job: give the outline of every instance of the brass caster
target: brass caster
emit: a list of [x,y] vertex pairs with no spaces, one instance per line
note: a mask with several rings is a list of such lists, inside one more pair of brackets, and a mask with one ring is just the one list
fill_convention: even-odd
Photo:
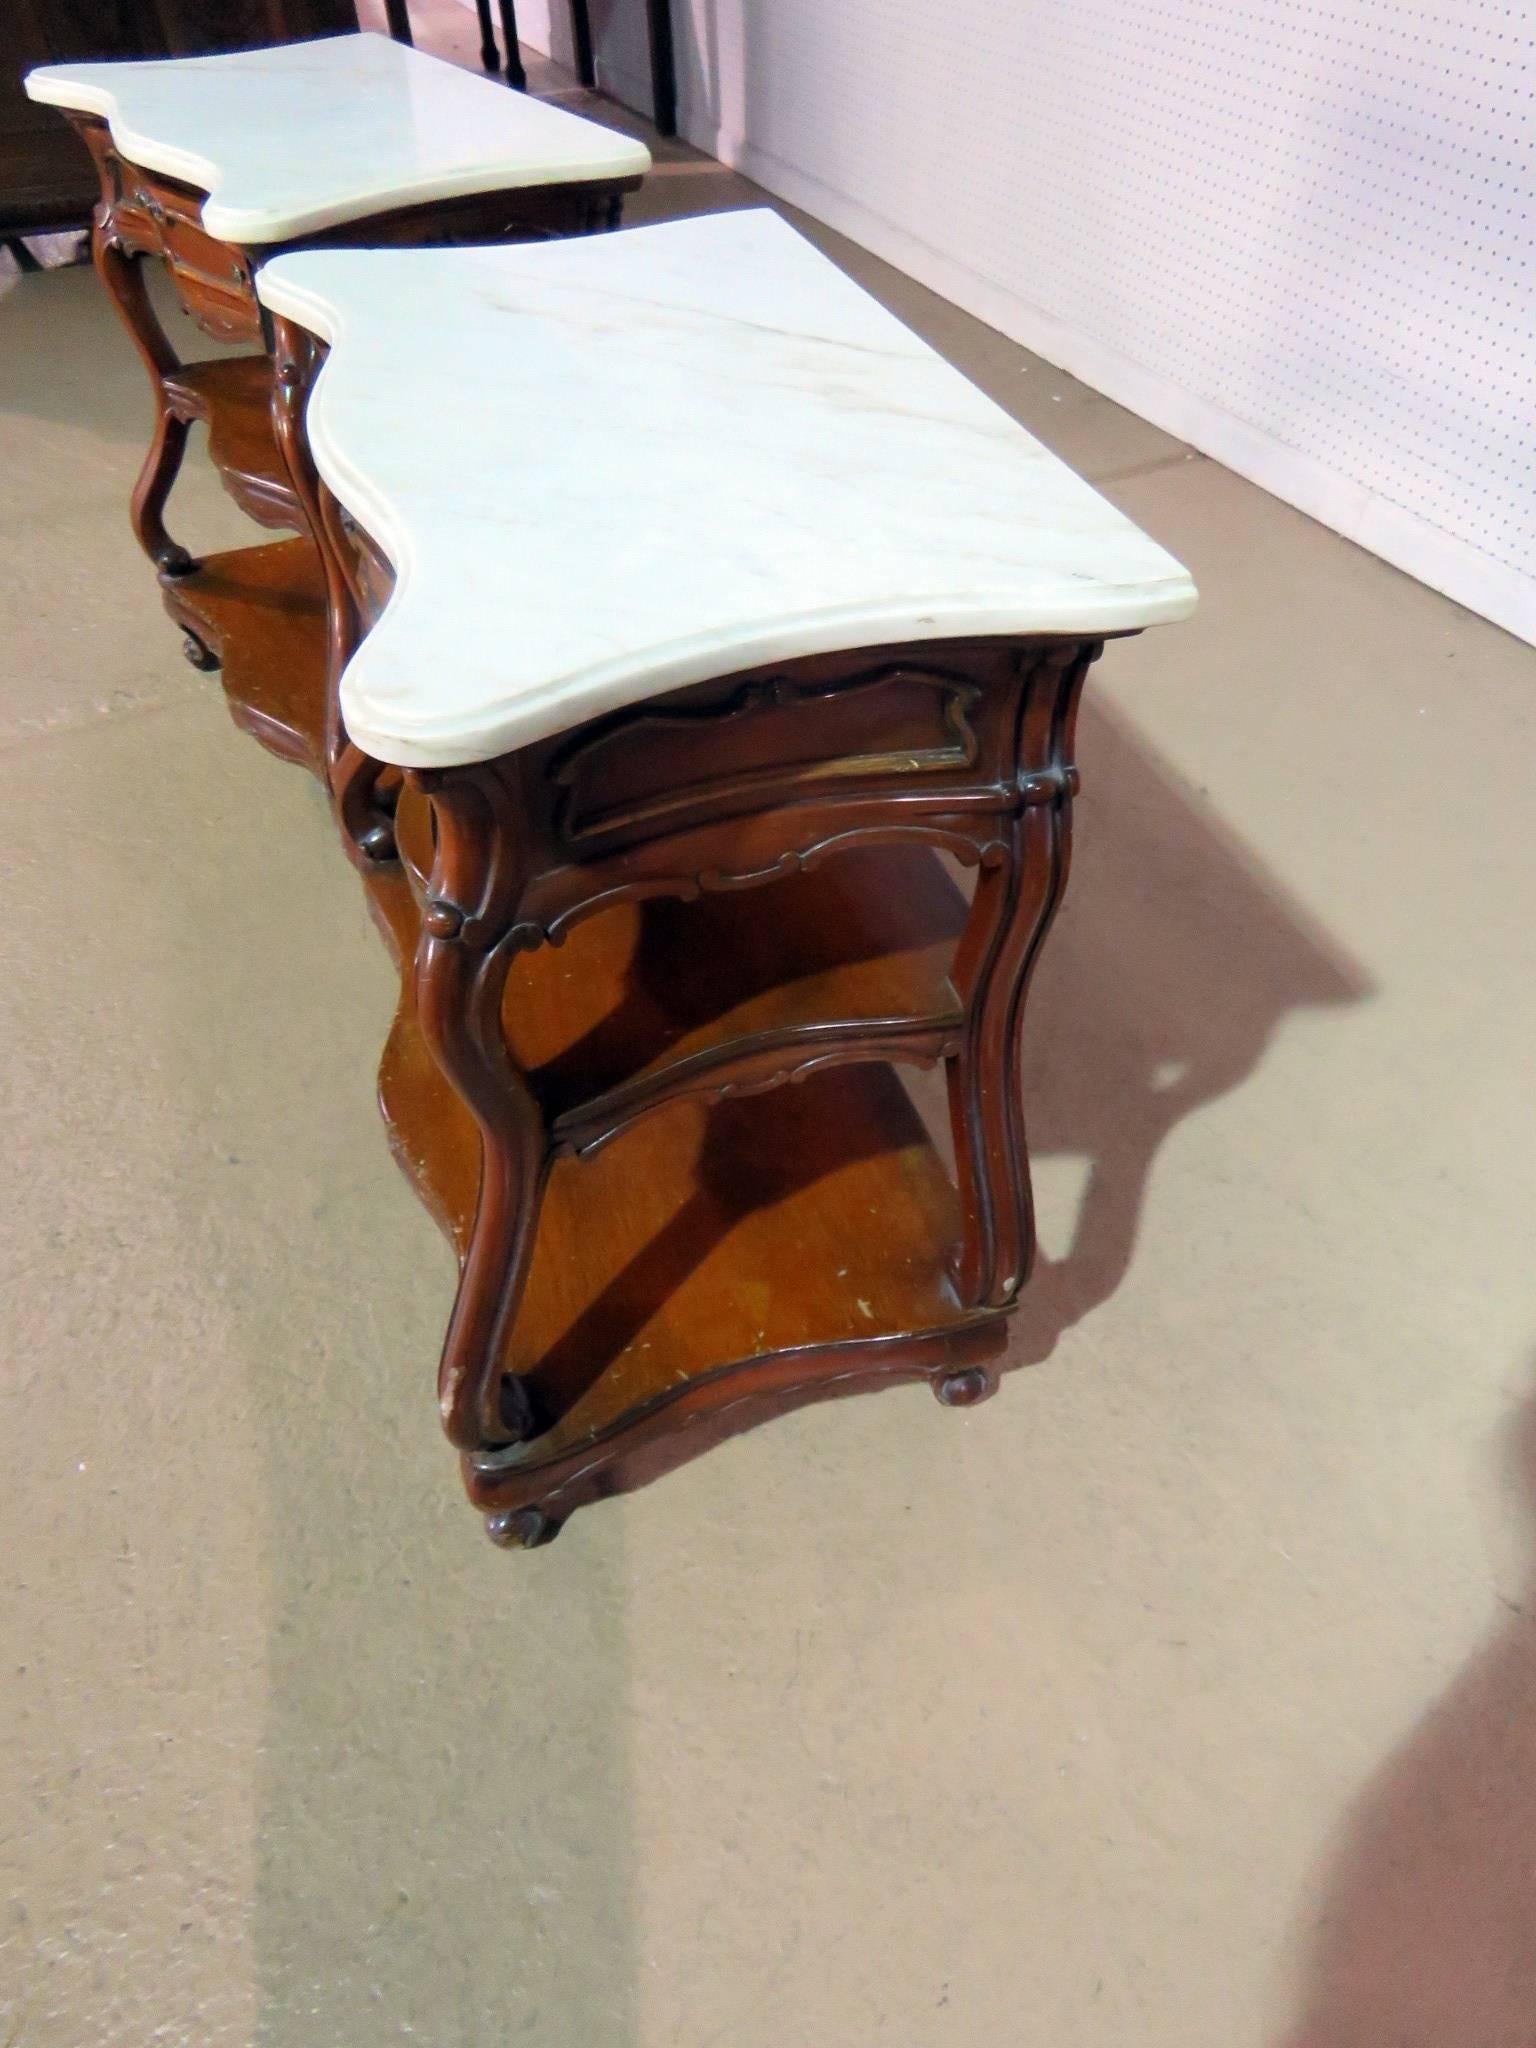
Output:
[[950,1374],[934,1382],[934,1393],[940,1403],[948,1407],[970,1407],[986,1399],[996,1391],[996,1381],[980,1368],[974,1367]]
[[221,667],[220,657],[193,631],[187,629],[183,631],[182,650],[185,659],[196,669],[203,672],[215,672]]
[[559,1533],[562,1523],[532,1507],[518,1510],[504,1510],[492,1512],[485,1517],[487,1535],[497,1547],[508,1549],[533,1549],[548,1543]]

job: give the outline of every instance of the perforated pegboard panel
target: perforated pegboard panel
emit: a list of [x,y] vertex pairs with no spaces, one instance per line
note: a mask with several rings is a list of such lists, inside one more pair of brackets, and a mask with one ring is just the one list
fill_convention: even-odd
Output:
[[1308,460],[1339,483],[1342,507],[1361,494],[1413,517],[1505,578],[1536,578],[1536,13],[1497,0],[872,0],[677,0],[691,128],[742,139],[757,176],[787,165],[1005,292]]

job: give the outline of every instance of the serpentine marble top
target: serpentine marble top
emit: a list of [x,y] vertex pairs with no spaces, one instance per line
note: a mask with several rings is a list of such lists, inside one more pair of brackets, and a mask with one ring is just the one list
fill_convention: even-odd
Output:
[[652,161],[644,145],[600,125],[370,32],[248,51],[182,59],[70,64],[33,69],[24,81],[31,99],[104,118],[120,153],[134,164],[204,189],[203,226],[221,240],[254,245],[286,240],[393,208],[489,191],[643,176]]
[[352,738],[375,757],[406,766],[444,766],[492,757],[657,693],[788,657],[945,637],[1040,633],[1094,636],[1183,618],[1194,608],[1195,586],[1180,565],[772,211],[751,210],[536,245],[396,251],[313,250],[274,257],[257,275],[261,300],[332,344],[308,407],[309,442],[323,479],[394,564],[396,588],[341,679],[341,706]]

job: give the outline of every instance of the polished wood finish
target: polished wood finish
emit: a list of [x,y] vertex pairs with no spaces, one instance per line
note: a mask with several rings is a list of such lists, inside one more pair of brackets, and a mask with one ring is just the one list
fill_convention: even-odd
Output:
[[[186,233],[188,209],[115,168],[120,203],[101,207],[96,257],[152,374],[160,420],[135,500],[135,525],[199,665],[219,664],[235,722],[322,779],[401,978],[400,1003],[380,1067],[379,1098],[396,1156],[456,1250],[460,1278],[437,1373],[440,1414],[472,1500],[500,1544],[543,1543],[577,1507],[643,1483],[742,1429],[803,1404],[902,1380],[925,1379],[947,1406],[986,1398],[1035,1246],[1018,1058],[1027,987],[1068,876],[1075,709],[1098,639],[1006,636],[857,649],[759,667],[665,694],[486,763],[405,771],[366,758],[345,733],[338,687],[347,662],[389,598],[391,569],[316,475],[303,420],[324,347],[290,321],[271,321],[262,355],[180,366],[153,319],[138,266],[152,239],[192,316],[222,333],[241,318],[242,251],[222,279]],[[300,536],[195,562],[164,532],[164,500],[193,418],[205,419],[225,484],[255,516]],[[952,1165],[926,1133],[897,1077],[901,1065],[944,1069]]]
[[307,539],[296,539],[212,555],[186,575],[167,581],[166,606],[184,632],[184,652],[198,668],[221,669],[226,699],[234,722],[279,757],[304,766],[323,781],[326,777],[324,718],[326,699],[326,592],[319,556]]
[[[560,1149],[548,1165],[523,1294],[503,1339],[494,1443],[465,1454],[465,1483],[498,1542],[542,1542],[577,1505],[645,1482],[723,1438],[795,1406],[899,1379],[928,1378],[947,1402],[976,1401],[996,1383],[986,1366],[1004,1341],[1001,1319],[963,1304],[951,1276],[961,1223],[956,1190],[893,1073],[876,1062],[881,1014],[955,1003],[941,966],[965,917],[965,901],[930,853],[874,850],[745,898],[645,902],[598,915],[561,949],[517,959],[507,979],[501,1013],[507,1044],[544,1057],[529,1073],[539,1094],[578,1094],[651,1055],[679,1028],[650,1107],[594,1152]],[[483,1129],[449,1081],[424,1032],[409,971],[380,1071],[380,1100],[397,1157],[470,1271],[485,1192]],[[421,944],[421,902],[408,870],[377,868],[366,881],[377,918],[406,969]],[[864,1011],[872,1028],[855,1064],[833,1074],[786,1055],[821,1015]],[[695,1039],[723,1054],[702,1100],[690,1099],[686,1066]],[[513,1413],[530,1435],[505,1442]],[[769,1055],[737,1051],[730,1032]]]
[[[1017,1061],[1024,991],[1067,875],[1074,705],[1098,643],[968,641],[804,659],[676,693],[485,765],[408,773],[395,836],[418,915],[413,984],[381,1093],[400,1151],[461,1250],[461,1279],[438,1379],[444,1428],[464,1456],[471,1495],[510,1540],[545,1535],[580,1502],[631,1484],[771,1411],[894,1377],[929,1377],[950,1401],[975,1401],[995,1384],[984,1365],[1031,1264],[1033,1233]],[[871,1064],[944,1062],[958,1186],[940,1173]],[[671,1299],[693,1272],[725,1279],[722,1308],[694,1300],[673,1327]],[[977,870],[965,917],[933,863],[935,849]],[[913,1293],[869,1277],[890,1242]],[[440,1171],[433,1149],[457,1117],[456,1166]],[[599,939],[585,930],[623,911],[639,921]],[[635,1276],[668,1272],[667,1308]],[[739,1304],[762,1300],[755,1335],[743,1337]],[[762,1112],[735,1101],[797,1086]],[[424,1073],[435,1092],[429,1116],[416,1107]]]
[[163,388],[167,409],[179,419],[205,421],[209,434],[209,455],[226,489],[245,513],[259,525],[296,532],[306,531],[300,499],[273,434],[273,366],[266,356],[220,357],[182,365],[164,374]]
[[[993,640],[919,645],[800,660],[675,692],[488,764],[403,774],[365,764],[388,843],[359,853],[368,902],[401,970],[401,1000],[379,1069],[379,1099],[396,1156],[456,1250],[461,1278],[439,1370],[439,1407],[471,1497],[498,1543],[540,1544],[579,1506],[648,1481],[718,1441],[790,1408],[900,1380],[925,1379],[948,1406],[985,1399],[1034,1247],[1018,1056],[1027,983],[1066,880],[1070,839],[1074,707],[1098,642]],[[167,584],[167,603],[223,673],[234,720],[338,790],[334,668],[387,592],[362,579],[376,552],[313,483],[310,509],[325,544],[295,538],[217,557]],[[945,1068],[953,1167],[937,1153],[893,1071],[900,1064]]]

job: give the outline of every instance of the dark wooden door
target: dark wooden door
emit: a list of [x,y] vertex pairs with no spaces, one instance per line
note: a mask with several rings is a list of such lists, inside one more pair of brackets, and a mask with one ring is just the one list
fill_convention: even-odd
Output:
[[33,66],[64,62],[192,55],[345,32],[357,26],[354,0],[4,0],[0,7],[0,237],[87,225],[98,192],[96,173],[84,148],[56,110],[29,101],[21,80]]

